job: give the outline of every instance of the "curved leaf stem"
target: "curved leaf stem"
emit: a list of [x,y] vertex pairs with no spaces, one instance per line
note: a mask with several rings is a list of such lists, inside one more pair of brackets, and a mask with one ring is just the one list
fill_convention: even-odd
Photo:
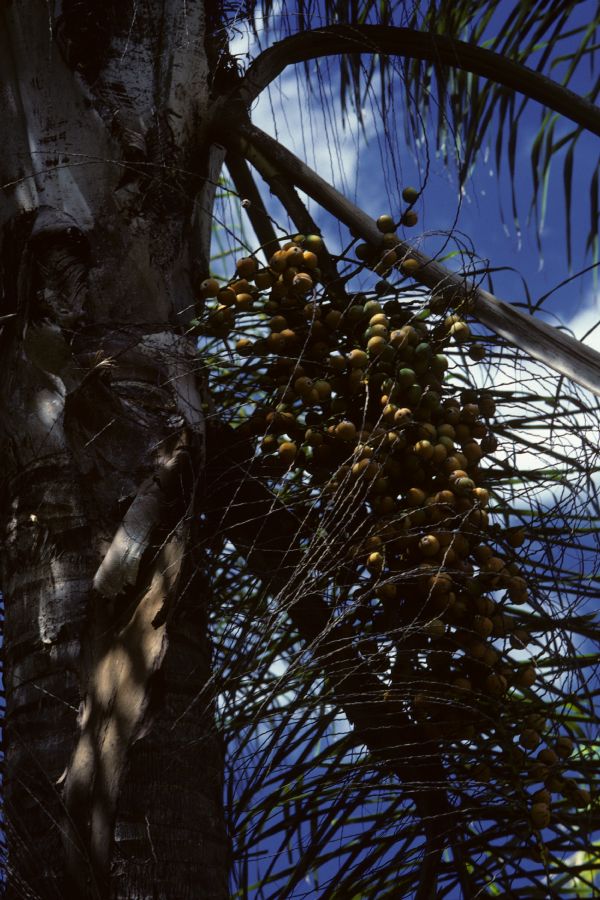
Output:
[[287,66],[321,57],[351,53],[397,55],[458,68],[484,77],[537,101],[595,134],[600,135],[600,108],[579,95],[535,70],[491,50],[444,35],[407,28],[375,25],[333,25],[324,28],[301,32],[276,43],[259,55],[249,68],[241,83],[240,94],[247,108],[252,102]]
[[[467,273],[452,272],[436,261],[399,238],[395,250],[401,260],[411,257],[420,264],[413,277],[455,307],[467,308],[481,323],[548,367],[585,387],[596,395],[600,395],[600,353],[560,330],[532,316],[526,315],[510,303],[499,299],[473,282]],[[280,143],[254,125],[237,120],[235,129],[224,119],[221,138],[224,142],[238,147],[250,161],[257,152],[293,184],[302,189],[326,210],[347,226],[354,235],[363,239],[376,248],[382,245],[382,235],[373,220]]]

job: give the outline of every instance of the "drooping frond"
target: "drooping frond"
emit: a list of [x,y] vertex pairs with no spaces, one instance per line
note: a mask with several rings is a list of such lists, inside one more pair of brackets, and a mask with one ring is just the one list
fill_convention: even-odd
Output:
[[[592,614],[597,600],[598,402],[540,365],[526,362],[506,341],[448,311],[430,293],[391,271],[377,291],[359,286],[362,268],[346,249],[337,264],[347,277],[345,290],[320,288],[313,257],[322,258],[322,241],[298,237],[272,258],[270,271],[245,258],[221,295],[221,310],[209,296],[199,324],[218,412],[209,446],[205,551],[212,563],[215,681],[229,752],[228,804],[234,844],[233,893],[240,897],[429,897],[437,887],[440,896],[564,897],[566,884],[591,887],[599,866],[589,851],[600,823],[594,793],[598,775],[598,650]],[[307,304],[308,278],[316,290]]]
[[[569,265],[572,257],[571,224],[574,167],[581,160],[589,179],[589,226],[585,248],[598,258],[598,165],[587,162],[599,158],[585,127],[573,125],[552,111],[552,105],[539,107],[537,132],[532,136],[523,116],[532,99],[506,84],[500,71],[475,72],[462,65],[459,52],[453,64],[441,50],[434,59],[400,51],[394,58],[350,46],[339,58],[339,87],[342,112],[351,108],[360,118],[368,90],[376,86],[380,111],[384,121],[394,108],[399,89],[404,95],[403,127],[410,143],[431,125],[435,131],[437,147],[445,160],[457,164],[458,185],[462,187],[486,149],[493,149],[498,174],[505,168],[514,185],[520,148],[528,148],[531,166],[531,193],[524,204],[513,190],[510,210],[517,225],[524,215],[534,214],[539,235],[544,223],[547,193],[551,174],[559,165],[562,169],[561,186],[565,202],[566,247]],[[265,30],[269,40],[327,26],[387,25],[415,30],[415,41],[432,37],[460,40],[476,49],[492,51],[508,63],[522,64],[553,82],[557,93],[568,88],[592,105],[597,103],[600,80],[593,64],[600,13],[597,3],[569,1],[559,5],[542,2],[501,4],[496,0],[480,3],[423,2],[409,5],[388,2],[306,3],[301,0],[280,9],[274,4],[248,4],[246,10],[260,39]],[[305,62],[305,83],[309,90],[318,82],[322,63]]]

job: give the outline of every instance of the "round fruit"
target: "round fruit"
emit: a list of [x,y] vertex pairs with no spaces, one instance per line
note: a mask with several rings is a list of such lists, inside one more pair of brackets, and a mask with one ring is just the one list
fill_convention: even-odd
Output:
[[369,326],[383,326],[387,329],[389,326],[389,320],[387,316],[383,313],[379,312],[372,316],[369,320]]
[[237,293],[235,303],[238,309],[243,311],[251,309],[253,299],[252,295],[248,293]]
[[552,766],[557,764],[559,758],[556,752],[550,748],[546,747],[539,753],[537,759],[545,765]]
[[482,566],[482,570],[487,573],[497,574],[503,571],[505,567],[505,561],[499,557],[493,556],[488,558]]
[[229,328],[233,323],[235,318],[235,314],[234,310],[228,307],[222,306],[210,314],[210,324],[216,328]]
[[434,453],[434,447],[430,442],[426,440],[418,441],[414,446],[414,451],[417,455],[423,459],[428,460],[432,458]]
[[398,258],[395,250],[386,250],[381,256],[379,262],[374,267],[374,271],[378,274],[386,275]]
[[484,507],[488,505],[489,501],[489,492],[485,488],[479,487],[475,487],[472,493],[474,498],[480,505]]
[[396,502],[393,497],[386,495],[378,498],[377,508],[375,511],[380,515],[385,516],[390,515],[396,510]]
[[532,686],[535,682],[536,678],[536,674],[534,666],[529,666],[521,670],[516,680],[519,687],[527,688]]
[[364,334],[364,338],[368,340],[373,337],[382,337],[387,340],[389,332],[386,326],[381,324],[377,324],[368,327]]
[[588,806],[590,803],[590,793],[586,789],[582,788],[577,788],[571,795],[571,799],[576,807],[581,808]]
[[400,240],[398,236],[395,232],[391,231],[391,232],[384,233],[383,237],[382,242],[383,247],[387,249],[394,249],[398,247]]
[[498,662],[499,656],[498,651],[494,648],[486,644],[483,655],[481,658],[483,663],[487,666],[491,668]]
[[312,290],[314,285],[311,277],[306,273],[299,272],[293,279],[292,283],[295,290],[299,293],[306,294]]
[[484,437],[481,442],[481,448],[484,453],[493,453],[497,450],[498,446],[498,442],[497,438],[493,435],[489,434]]
[[477,615],[473,621],[473,630],[484,639],[491,635],[493,628],[492,620],[485,616]]
[[413,418],[412,410],[409,408],[403,408],[397,409],[394,415],[394,421],[397,426],[401,426],[409,424]]
[[424,535],[419,542],[419,548],[422,554],[428,557],[434,556],[440,551],[440,544],[438,539],[433,535]]
[[426,496],[425,492],[422,489],[415,487],[408,489],[407,496],[407,502],[409,506],[417,508],[422,506],[425,502]]
[[402,261],[400,267],[402,272],[406,275],[410,276],[414,276],[417,271],[421,268],[420,263],[415,258],[409,257]]
[[291,464],[296,457],[298,450],[297,446],[294,442],[284,441],[279,446],[278,450],[280,458],[285,464]]
[[258,267],[255,259],[251,257],[239,259],[236,263],[236,268],[238,275],[242,278],[252,278],[256,272]]
[[412,204],[416,202],[420,196],[420,192],[416,188],[412,187],[405,187],[402,192],[402,197],[405,202]]
[[367,349],[370,354],[374,356],[380,356],[388,345],[386,339],[381,336],[373,336],[368,340],[367,345]]
[[267,338],[266,343],[268,348],[271,352],[278,353],[284,350],[286,341],[284,336],[280,333],[273,333]]
[[392,583],[385,583],[377,587],[375,592],[377,597],[380,599],[390,601],[395,599],[397,594],[397,586]]
[[466,458],[469,464],[474,465],[478,463],[482,459],[483,453],[479,445],[475,441],[471,441],[462,446],[462,451]]
[[486,350],[484,346],[480,344],[473,344],[469,349],[468,354],[471,359],[475,361],[480,361],[484,359],[486,355]]
[[277,449],[278,444],[277,439],[275,435],[266,435],[261,442],[261,449],[266,453],[272,452]]
[[[454,492],[459,495],[465,496],[471,493],[475,487],[475,484],[471,478],[465,477],[459,477],[454,480],[453,485]],[[455,460],[459,463],[461,463],[456,456],[449,459]]]
[[286,250],[286,261],[288,266],[299,267],[303,262],[303,250],[297,245],[293,245]]
[[220,283],[216,279],[212,278],[208,278],[201,282],[200,287],[201,292],[203,297],[207,298],[216,297],[221,287]]
[[380,572],[383,567],[383,563],[384,561],[383,556],[380,552],[377,551],[370,553],[367,559],[367,567],[370,571],[375,572]]
[[337,354],[338,353],[330,354],[328,360],[328,364],[334,372],[339,373],[345,371],[346,367],[346,361],[343,356]]
[[[347,389],[349,393],[353,395],[360,392],[364,377],[364,371],[360,368],[353,368],[348,377],[347,382]],[[341,403],[344,403],[343,398]]]
[[549,825],[551,818],[550,809],[546,804],[540,803],[533,803],[531,810],[531,821],[535,828],[540,829],[547,827]]
[[364,350],[354,349],[348,354],[348,361],[352,369],[362,368],[361,369],[366,367],[368,363],[368,357]]
[[314,388],[316,391],[320,402],[324,402],[328,400],[331,396],[331,385],[327,380],[323,379],[317,379],[314,384]]
[[325,316],[324,321],[325,325],[333,331],[338,328],[343,317],[342,311],[338,310],[329,310],[331,311]]
[[230,288],[224,288],[219,291],[217,297],[219,303],[228,306],[234,306],[236,299],[236,293]]
[[450,331],[451,336],[459,343],[466,341],[470,337],[471,333],[469,325],[465,322],[457,322],[451,326]]
[[309,270],[313,270],[318,267],[318,258],[315,253],[308,250],[304,250],[302,257],[302,265]]
[[430,365],[432,369],[435,373],[439,373],[440,375],[447,370],[449,365],[449,361],[447,357],[443,354],[437,354],[432,357]]
[[246,338],[242,338],[236,342],[236,349],[237,353],[241,355],[246,356],[250,355],[253,345],[252,341]]
[[264,269],[255,274],[254,280],[256,287],[260,290],[265,290],[272,286],[276,278],[275,274],[268,269]]
[[309,393],[313,388],[313,384],[312,379],[305,376],[297,378],[294,384],[294,389],[299,395],[303,396]]
[[351,421],[345,420],[335,425],[335,435],[345,441],[351,441],[355,440],[357,432],[356,427]]
[[323,436],[320,432],[310,428],[305,431],[305,440],[308,445],[314,447],[321,446],[324,440]]
[[324,248],[324,244],[322,239],[319,235],[311,234],[307,235],[303,242],[306,249],[311,251],[317,254]]
[[524,543],[526,535],[525,529],[521,528],[517,528],[508,531],[506,535],[507,541],[511,547],[515,548],[519,548]]
[[383,233],[390,232],[394,232],[394,222],[392,218],[389,214],[385,214],[380,216],[377,220],[376,224],[379,231]]
[[574,747],[573,741],[568,736],[560,736],[555,743],[555,748],[556,752],[561,758],[566,759],[572,754]]
[[280,334],[285,340],[289,344],[294,344],[296,341],[298,336],[297,336],[296,332],[291,329],[287,328],[281,331]]
[[409,211],[405,212],[401,219],[401,223],[406,227],[412,227],[416,225],[418,221],[418,215],[416,211],[412,210],[407,210]]
[[377,314],[382,312],[382,307],[380,302],[376,300],[368,300],[364,305],[363,310],[365,314],[370,318]]
[[416,407],[421,399],[423,390],[420,384],[414,382],[408,389],[406,393],[406,399],[408,403],[411,407]]
[[276,272],[283,272],[287,266],[287,260],[286,251],[280,250],[275,252],[269,261],[270,267]]

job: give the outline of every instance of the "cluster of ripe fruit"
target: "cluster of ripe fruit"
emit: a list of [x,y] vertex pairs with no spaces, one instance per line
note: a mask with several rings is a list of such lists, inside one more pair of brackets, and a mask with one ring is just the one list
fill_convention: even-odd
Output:
[[[518,611],[530,596],[514,552],[526,538],[519,528],[500,533],[490,519],[482,460],[499,446],[490,425],[496,408],[491,393],[468,390],[457,393],[446,378],[448,346],[473,340],[468,323],[433,298],[428,310],[414,310],[409,303],[332,291],[320,285],[324,247],[320,236],[295,236],[260,269],[252,256],[238,260],[235,277],[225,286],[210,278],[202,284],[203,303],[207,300],[206,333],[226,337],[244,321],[252,323],[237,340],[236,351],[253,365],[262,394],[241,429],[252,438],[279,478],[288,481],[287,497],[311,495],[313,528],[337,521],[328,534],[337,560],[335,596],[338,609],[346,605],[359,651],[379,668],[390,704],[399,703],[430,741],[479,761],[469,776],[482,783],[491,777],[484,749],[503,747],[502,762],[494,764],[494,773],[520,785],[534,830],[549,825],[551,793],[561,794],[569,805],[586,806],[590,796],[567,773],[574,743],[545,720],[544,701],[532,690],[537,673],[530,661],[517,660],[510,650],[526,648],[532,639]],[[383,216],[377,223],[385,236],[392,220]],[[410,258],[396,265],[406,275],[411,271]],[[375,268],[373,251],[359,254]]]

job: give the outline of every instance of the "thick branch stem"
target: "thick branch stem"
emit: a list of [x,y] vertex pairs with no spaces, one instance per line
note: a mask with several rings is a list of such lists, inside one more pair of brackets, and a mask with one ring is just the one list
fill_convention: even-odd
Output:
[[[321,234],[320,230],[302,201],[289,178],[282,174],[279,168],[273,166],[265,156],[255,147],[243,142],[244,154],[268,185],[272,194],[278,197],[299,232],[306,234]],[[334,262],[329,253],[325,252],[322,258],[322,266],[325,285],[329,288],[334,288],[339,292],[343,292],[343,284],[339,276]]]
[[321,57],[350,53],[397,55],[458,68],[482,76],[535,100],[595,134],[600,135],[600,109],[577,94],[536,71],[493,51],[444,35],[422,32],[408,28],[372,25],[334,25],[321,29],[301,32],[276,43],[260,55],[250,66],[242,83],[241,95],[247,107],[287,66]]
[[270,188],[271,193],[279,199],[292,221],[295,228],[304,233],[319,233],[317,226],[299,197],[291,181],[283,175],[280,169],[270,163],[268,159],[257,148],[244,146],[244,155],[253,165]]
[[279,242],[270,217],[265,207],[245,159],[233,150],[229,150],[226,159],[226,164],[234,183],[236,190],[241,198],[248,201],[247,213],[253,228],[259,240],[267,260],[280,248]]
[[[419,262],[420,268],[413,274],[416,280],[447,300],[452,305],[468,304],[469,309],[484,325],[548,367],[585,387],[595,394],[600,396],[600,353],[558,329],[522,312],[511,304],[497,298],[474,283],[467,275],[453,272],[404,241],[399,240],[396,250],[403,258],[411,257]],[[253,125],[237,122],[237,135],[245,147],[244,153],[252,154],[256,150],[293,183],[303,190],[329,212],[348,227],[352,233],[375,247],[382,245],[382,235],[373,220],[280,143]]]

